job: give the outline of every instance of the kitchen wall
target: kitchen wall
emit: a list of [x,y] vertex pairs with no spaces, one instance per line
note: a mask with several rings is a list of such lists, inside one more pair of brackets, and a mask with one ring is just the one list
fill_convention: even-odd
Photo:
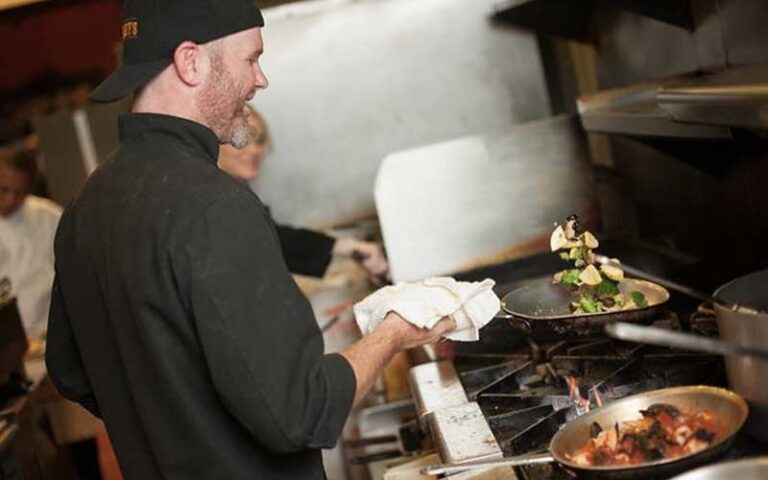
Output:
[[366,216],[374,213],[373,186],[378,164],[389,153],[495,129],[551,115],[537,45],[532,34],[509,28],[492,26],[488,18],[497,0],[323,0],[281,6],[266,12],[264,69],[271,82],[269,89],[258,94],[252,103],[264,114],[272,129],[275,149],[255,187],[280,221],[306,225],[328,225]]
[[0,20],[0,72],[0,90],[9,90],[23,87],[27,82],[43,79],[53,73],[63,76],[94,72],[108,73],[116,64],[116,46],[119,42],[120,2],[113,0],[99,0],[87,2],[55,2],[60,5],[48,4],[4,12]]

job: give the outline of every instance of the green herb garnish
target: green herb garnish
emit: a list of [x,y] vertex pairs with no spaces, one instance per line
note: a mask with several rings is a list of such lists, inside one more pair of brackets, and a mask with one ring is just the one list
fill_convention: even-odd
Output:
[[597,290],[599,295],[607,297],[613,297],[620,293],[618,286],[618,282],[604,277],[602,281],[599,285]]
[[591,313],[598,313],[602,311],[602,308],[599,302],[598,302],[593,299],[586,296],[582,296],[579,301],[579,305],[584,312]]
[[648,303],[643,293],[642,293],[638,291],[631,291],[630,295],[633,301],[638,307],[643,308],[648,306]]
[[579,281],[580,270],[576,269],[571,269],[566,272],[561,279],[561,283],[571,285],[577,285]]

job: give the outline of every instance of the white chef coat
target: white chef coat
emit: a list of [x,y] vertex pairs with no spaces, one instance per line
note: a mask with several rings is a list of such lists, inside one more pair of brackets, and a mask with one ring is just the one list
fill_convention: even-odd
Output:
[[54,260],[53,243],[56,230],[62,211],[61,207],[47,199],[29,195],[18,210],[7,217],[0,216],[0,277],[8,277],[12,284],[12,295],[16,296],[20,315],[28,338],[43,338],[46,330],[54,271]]

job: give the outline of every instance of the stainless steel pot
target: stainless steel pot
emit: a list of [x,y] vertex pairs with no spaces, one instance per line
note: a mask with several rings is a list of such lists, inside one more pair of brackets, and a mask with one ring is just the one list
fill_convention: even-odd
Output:
[[[768,348],[768,314],[763,312],[768,311],[768,268],[739,278],[723,286],[715,292],[715,297],[720,298],[732,303],[747,305],[762,311],[762,313],[746,313],[715,305],[716,313],[721,339],[745,347]],[[768,442],[768,360],[759,360],[752,358],[731,356],[725,359],[728,377],[731,387],[746,399],[750,407],[750,416],[744,431],[757,440]]]

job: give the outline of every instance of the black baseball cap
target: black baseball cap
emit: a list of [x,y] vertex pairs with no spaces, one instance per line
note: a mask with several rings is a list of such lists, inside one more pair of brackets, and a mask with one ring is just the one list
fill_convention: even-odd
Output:
[[261,13],[252,0],[124,0],[121,17],[123,48],[123,63],[91,93],[90,99],[100,102],[111,102],[132,93],[147,83],[171,63],[175,48],[185,40],[201,44],[245,30],[265,25]]

